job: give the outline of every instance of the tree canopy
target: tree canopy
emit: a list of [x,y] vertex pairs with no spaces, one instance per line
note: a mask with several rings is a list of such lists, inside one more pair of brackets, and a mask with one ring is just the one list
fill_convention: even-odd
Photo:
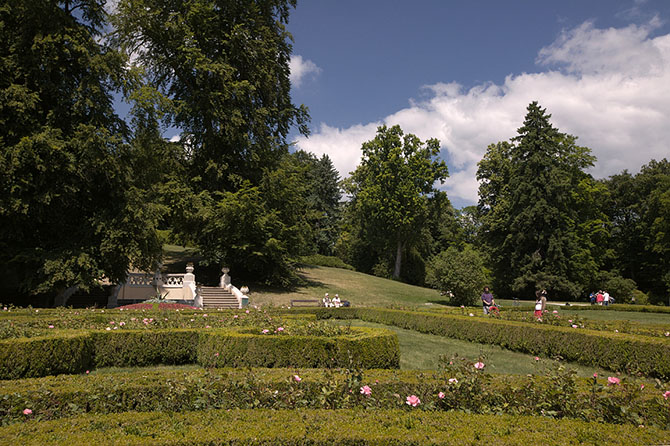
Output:
[[440,151],[439,140],[430,139],[424,143],[413,134],[405,134],[399,126],[388,127],[382,126],[378,128],[376,137],[362,145],[362,160],[346,184],[346,190],[351,196],[351,211],[363,236],[381,250],[396,253],[392,277],[400,278],[403,251],[416,241],[428,217],[428,199],[437,192],[434,185],[438,181],[443,182],[448,175],[448,170],[444,161],[433,160]]
[[496,280],[496,289],[503,294],[518,293],[525,297],[532,296],[536,287],[551,288],[557,296],[576,297],[582,292],[588,276],[598,271],[601,258],[595,251],[597,238],[606,228],[606,220],[597,205],[605,191],[584,171],[596,161],[588,148],[577,146],[575,137],[560,132],[549,122],[550,116],[534,101],[528,107],[524,123],[510,143],[503,142],[489,146],[486,154],[479,165],[478,178],[481,182],[479,208],[481,215],[481,235],[490,256]]
[[112,104],[112,92],[124,82],[123,57],[100,38],[106,16],[100,0],[56,1],[37,0],[29,2],[4,2],[0,13],[0,126],[3,130],[0,140],[0,212],[0,263],[15,281],[8,286],[30,293],[51,290],[61,290],[72,285],[91,286],[104,277],[114,280],[124,279],[128,266],[151,267],[161,249],[155,231],[157,217],[154,208],[146,202],[134,184],[130,148],[125,142],[126,126],[115,113]]

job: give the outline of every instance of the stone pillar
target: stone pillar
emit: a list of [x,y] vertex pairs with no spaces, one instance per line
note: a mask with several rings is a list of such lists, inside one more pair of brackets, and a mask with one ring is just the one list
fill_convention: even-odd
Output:
[[188,263],[186,267],[186,274],[184,275],[182,288],[183,292],[183,299],[188,300],[192,300],[196,298],[195,294],[196,286],[193,263]]
[[230,287],[231,283],[231,278],[228,274],[230,268],[224,267],[223,266],[222,271],[224,273],[221,277],[220,282],[220,288],[226,288]]

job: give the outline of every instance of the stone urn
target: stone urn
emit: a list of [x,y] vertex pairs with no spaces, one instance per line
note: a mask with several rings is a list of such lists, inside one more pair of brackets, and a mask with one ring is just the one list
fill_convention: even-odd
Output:
[[245,295],[247,295],[249,292],[249,288],[247,286],[243,286],[240,288],[240,292]]

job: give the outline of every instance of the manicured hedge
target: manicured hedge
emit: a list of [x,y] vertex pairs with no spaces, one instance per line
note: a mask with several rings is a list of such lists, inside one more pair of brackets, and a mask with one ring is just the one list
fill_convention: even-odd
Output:
[[321,368],[355,366],[361,368],[399,368],[399,346],[396,334],[391,331],[358,327],[356,336],[319,337],[315,336],[260,336],[256,334],[207,332],[201,332],[198,348],[198,363],[205,366],[226,367],[250,366],[255,367],[317,367]]
[[670,307],[666,306],[646,305],[620,304],[614,304],[607,306],[594,305],[582,306],[577,306],[575,305],[564,308],[565,310],[569,309],[570,311],[574,310],[578,311],[583,310],[616,311],[638,312],[651,313],[663,313],[670,314]]
[[455,412],[443,413],[418,412],[408,406],[406,410],[363,411],[359,410],[216,410],[181,413],[133,412],[109,415],[82,416],[70,419],[41,422],[29,422],[0,428],[0,445],[76,445],[93,444],[214,446],[219,445],[275,445],[279,446],[354,445],[462,445],[466,444],[507,445],[604,445],[658,444],[667,439],[670,432],[648,427],[642,428],[536,417],[497,415],[474,415]]
[[564,359],[587,365],[631,373],[641,373],[647,376],[670,379],[670,342],[666,339],[619,333],[609,333],[578,328],[562,327],[520,322],[498,320],[493,318],[474,318],[466,316],[432,314],[421,312],[368,308],[308,309],[320,318],[357,318],[368,321],[474,342],[498,345],[506,349],[548,357],[560,356]]
[[[423,401],[418,410],[460,410],[472,413],[504,413],[522,415],[547,415],[620,424],[647,425],[670,427],[670,407],[662,396],[663,390],[649,386],[642,391],[639,383],[623,381],[620,386],[607,386],[606,376],[595,382],[591,379],[576,379],[568,374],[549,376],[494,376],[474,370],[469,363],[470,373],[425,371],[371,370],[360,373],[352,370],[294,369],[193,369],[180,371],[160,369],[72,376],[65,375],[4,382],[0,389],[0,425],[25,421],[24,409],[28,408],[41,420],[55,419],[90,413],[115,413],[133,410],[180,412],[205,409],[288,408],[347,408],[390,409],[404,406],[406,395],[416,395]],[[359,391],[365,384],[372,389],[368,397]],[[448,383],[449,378],[456,378],[458,383]]]
[[78,373],[92,367],[93,361],[94,343],[88,332],[75,332],[56,336],[0,340],[0,379],[13,379],[25,377],[36,377],[64,373]]
[[399,364],[399,349],[397,337],[392,331],[366,328],[352,328],[353,334],[332,337],[281,335],[261,335],[242,333],[233,329],[205,330],[176,329],[172,330],[122,330],[68,334],[67,331],[58,331],[48,337],[4,340],[0,342],[0,379],[14,379],[24,377],[35,377],[63,373],[81,373],[93,367],[115,366],[119,367],[144,366],[155,364],[178,364],[197,363],[211,367],[235,366],[296,367],[342,367],[351,365],[363,368],[397,368]]

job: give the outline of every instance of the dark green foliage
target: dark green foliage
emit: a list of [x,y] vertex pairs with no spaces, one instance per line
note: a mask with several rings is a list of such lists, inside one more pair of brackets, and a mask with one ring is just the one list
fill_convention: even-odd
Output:
[[481,225],[480,232],[486,249],[490,254],[496,288],[502,296],[532,297],[536,288],[547,288],[554,297],[575,298],[581,294],[590,279],[599,269],[603,257],[597,254],[598,243],[606,241],[607,219],[599,207],[606,190],[583,171],[596,161],[588,148],[576,146],[576,137],[561,133],[551,125],[547,112],[534,102],[529,105],[523,125],[511,143],[503,142],[489,146],[487,153],[480,163],[477,177],[481,181],[479,208]]
[[292,156],[297,164],[303,167],[303,172],[300,179],[305,183],[305,207],[304,211],[312,231],[312,235],[306,248],[311,248],[315,253],[332,256],[339,233],[339,227],[341,191],[339,185],[339,175],[328,156],[324,155],[320,158],[303,151],[296,151]]
[[318,266],[322,266],[340,268],[350,270],[354,270],[353,266],[347,264],[343,262],[340,258],[332,256],[328,256],[317,254],[307,256],[302,256],[299,261],[304,264]]
[[632,175],[625,171],[604,181],[609,191],[609,197],[606,208],[612,223],[610,246],[612,251],[611,266],[620,271],[624,277],[634,280],[640,289],[649,294],[652,302],[664,303],[670,292],[670,279],[667,275],[670,268],[670,162],[664,159],[660,161],[653,160],[642,168],[638,175]]
[[125,125],[114,113],[111,93],[121,85],[123,76],[122,57],[99,38],[105,17],[102,2],[90,0],[63,2],[38,0],[29,2],[5,2],[0,12],[0,127],[4,130],[0,139],[0,213],[0,265],[15,282],[3,285],[28,293],[61,290],[73,285],[90,286],[103,277],[115,280],[123,278],[129,266],[148,267],[155,261],[160,248],[155,232],[157,215],[134,186],[129,149],[123,142]]
[[164,0],[125,0],[118,3],[118,12],[114,20],[116,37],[124,50],[134,55],[147,74],[148,82],[166,97],[170,105],[166,110],[168,122],[181,129],[192,156],[191,174],[199,189],[212,191],[224,189],[234,190],[238,178],[249,179],[255,184],[261,179],[264,168],[273,167],[286,152],[285,138],[293,124],[298,124],[301,131],[306,132],[307,113],[305,107],[296,107],[291,102],[288,64],[291,51],[290,36],[285,28],[291,8],[295,6],[295,0],[249,1],[242,2],[226,1],[214,3],[204,0],[177,3]]
[[651,427],[619,426],[574,420],[556,420],[549,417],[535,417],[493,414],[477,415],[454,412],[425,412],[407,407],[403,409],[381,410],[317,410],[311,409],[289,410],[253,409],[245,410],[216,410],[174,413],[151,412],[145,413],[131,412],[106,415],[93,414],[69,418],[65,424],[62,420],[22,423],[0,428],[0,445],[109,444],[121,441],[127,446],[164,445],[204,446],[242,445],[311,446],[320,445],[343,446],[365,445],[420,446],[439,446],[473,444],[484,444],[494,446],[517,444],[558,446],[579,444],[596,446],[604,444],[611,445],[656,444],[665,438],[667,431]]
[[482,255],[467,244],[464,249],[460,250],[455,247],[451,247],[431,258],[428,264],[426,278],[427,283],[445,293],[452,292],[453,296],[450,300],[451,305],[460,305],[473,306],[479,304],[482,290],[489,280]]

